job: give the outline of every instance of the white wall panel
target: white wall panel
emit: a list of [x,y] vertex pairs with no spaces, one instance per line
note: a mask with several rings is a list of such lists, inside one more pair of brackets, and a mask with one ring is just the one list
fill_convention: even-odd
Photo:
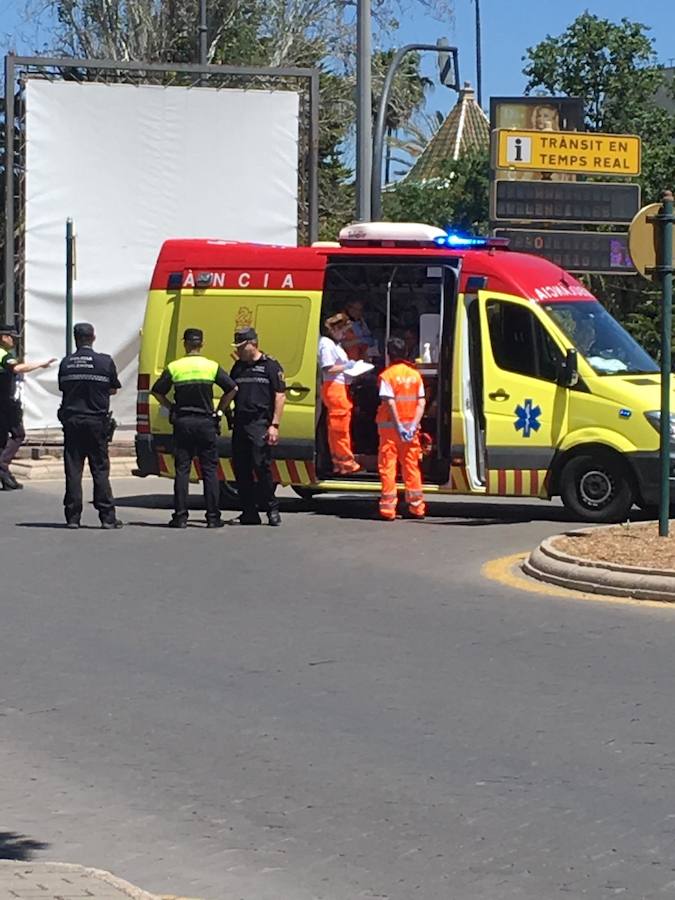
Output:
[[[97,349],[114,355],[124,388],[113,400],[114,412],[121,424],[134,424],[138,339],[149,281],[161,242],[171,237],[205,237],[293,245],[297,239],[298,129],[299,101],[297,93],[56,82],[34,79],[27,84],[26,260],[25,269],[26,357],[63,356],[65,345],[65,221],[72,216],[77,234],[77,279],[74,292],[74,321],[92,321],[98,333]],[[27,377],[24,392],[27,428],[54,427],[60,398],[54,369]]]

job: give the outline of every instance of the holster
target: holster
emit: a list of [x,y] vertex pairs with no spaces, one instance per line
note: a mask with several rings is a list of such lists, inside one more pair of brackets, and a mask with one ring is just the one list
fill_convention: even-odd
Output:
[[116,421],[111,412],[106,415],[105,428],[105,433],[106,439],[108,443],[112,442],[117,425]]

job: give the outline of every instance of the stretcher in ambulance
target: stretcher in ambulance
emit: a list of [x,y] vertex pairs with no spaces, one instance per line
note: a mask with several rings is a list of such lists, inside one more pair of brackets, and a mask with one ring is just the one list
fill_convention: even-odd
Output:
[[[553,263],[532,255],[511,252],[503,240],[460,237],[423,224],[367,223],[343,228],[338,244],[296,248],[210,240],[169,240],[162,246],[152,279],[143,327],[139,364],[136,450],[139,475],[173,475],[171,426],[148,390],[167,362],[182,354],[180,337],[186,327],[199,327],[205,332],[205,352],[229,370],[232,363],[231,335],[237,327],[255,326],[262,350],[281,361],[287,381],[287,401],[274,462],[275,478],[304,496],[331,491],[377,492],[377,374],[385,365],[384,349],[389,335],[402,336],[425,382],[427,404],[422,426],[426,451],[421,464],[427,493],[550,498],[558,495],[577,518],[594,522],[623,520],[634,503],[644,507],[658,503],[659,367],[581,283]],[[321,408],[317,348],[323,320],[356,300],[360,301],[374,350],[372,373],[353,380],[352,443],[362,471],[348,476],[334,475],[327,445],[325,418]],[[225,496],[232,491],[231,436],[227,432],[219,440],[220,472]]]

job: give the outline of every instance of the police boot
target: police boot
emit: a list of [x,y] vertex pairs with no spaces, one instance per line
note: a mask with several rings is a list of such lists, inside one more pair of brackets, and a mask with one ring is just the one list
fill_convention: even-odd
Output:
[[187,518],[177,517],[173,516],[168,524],[168,527],[174,529],[187,529]]
[[18,490],[23,489],[23,485],[19,483],[9,471],[0,473],[0,483],[2,484],[3,490]]
[[277,509],[273,509],[267,513],[268,523],[271,526],[280,526],[282,521],[279,511]]

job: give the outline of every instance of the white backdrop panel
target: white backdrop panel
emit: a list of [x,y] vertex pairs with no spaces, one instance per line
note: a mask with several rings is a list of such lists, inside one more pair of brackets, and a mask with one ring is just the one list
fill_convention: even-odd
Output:
[[[150,277],[162,241],[174,237],[206,237],[294,245],[297,241],[298,130],[299,100],[297,93],[56,82],[33,79],[27,85],[26,261],[25,268],[26,357],[30,360],[63,355],[65,344],[65,222],[71,216],[77,235],[77,278],[74,291],[74,321],[92,321],[98,333],[97,348],[114,356],[124,388],[113,400],[115,415],[122,424],[134,424],[138,342]],[[24,392],[27,428],[54,427],[60,397],[54,369],[27,376]]]

